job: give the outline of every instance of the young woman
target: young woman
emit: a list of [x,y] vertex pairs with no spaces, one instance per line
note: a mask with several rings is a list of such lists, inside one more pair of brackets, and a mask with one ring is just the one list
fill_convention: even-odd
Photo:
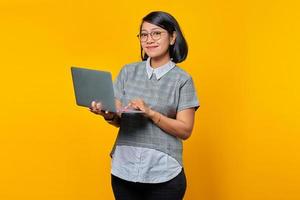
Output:
[[194,123],[194,116],[199,104],[192,78],[189,74],[176,65],[186,59],[188,53],[188,49],[186,41],[175,18],[166,12],[152,12],[143,18],[140,26],[139,41],[140,39],[142,61],[128,64],[122,68],[114,83],[116,106],[118,110],[127,109],[136,109],[144,113],[112,113],[101,110],[101,102],[92,102],[90,110],[94,113],[99,114],[111,124],[119,128],[118,136],[111,154],[112,160],[111,178],[114,195],[117,200],[183,200],[186,188],[186,179],[183,168],[182,157],[182,140],[188,139],[191,135]]

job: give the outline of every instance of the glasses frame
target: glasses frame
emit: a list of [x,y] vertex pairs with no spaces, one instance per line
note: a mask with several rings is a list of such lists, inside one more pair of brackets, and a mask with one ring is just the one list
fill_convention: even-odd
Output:
[[[167,31],[153,31],[149,33],[144,33],[147,34],[146,39],[144,40],[141,39],[141,33],[136,36],[139,38],[140,42],[144,42],[148,41],[149,37],[150,34],[150,37],[155,41],[159,41],[157,40],[161,39],[161,34],[163,33],[167,33]],[[159,32],[160,32],[159,38],[155,39],[153,38],[153,34],[158,32]]]

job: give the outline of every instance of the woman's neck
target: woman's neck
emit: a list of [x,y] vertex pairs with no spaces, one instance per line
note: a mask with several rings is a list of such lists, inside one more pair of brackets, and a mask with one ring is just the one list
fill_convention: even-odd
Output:
[[170,58],[168,54],[161,57],[153,58],[150,59],[150,66],[153,68],[157,68],[169,62],[170,60]]

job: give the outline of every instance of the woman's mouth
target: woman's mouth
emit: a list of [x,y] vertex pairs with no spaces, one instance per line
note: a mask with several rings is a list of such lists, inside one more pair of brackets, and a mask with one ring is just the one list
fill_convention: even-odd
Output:
[[159,46],[148,46],[146,47],[148,50],[152,50],[158,47]]

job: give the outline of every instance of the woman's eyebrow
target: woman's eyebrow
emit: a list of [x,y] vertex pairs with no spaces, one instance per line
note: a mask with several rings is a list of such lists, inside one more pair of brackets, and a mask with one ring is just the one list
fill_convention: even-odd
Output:
[[[155,29],[160,30],[160,28],[159,28],[153,28],[149,30],[157,30]],[[144,29],[143,29],[140,31],[148,31]]]

